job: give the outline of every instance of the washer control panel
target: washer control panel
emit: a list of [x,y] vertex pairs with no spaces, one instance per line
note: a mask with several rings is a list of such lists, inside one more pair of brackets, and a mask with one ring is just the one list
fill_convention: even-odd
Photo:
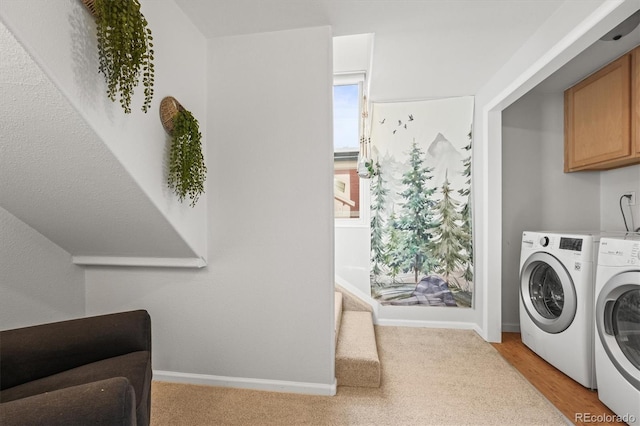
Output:
[[640,267],[640,238],[636,237],[630,237],[627,239],[622,237],[620,238],[604,238],[600,241],[598,264],[605,266],[636,266]]
[[551,232],[542,232],[524,231],[522,241],[522,250],[533,251],[542,251],[551,253],[555,255],[566,257],[568,256],[573,259],[581,259],[584,261],[593,261],[594,247],[594,238],[592,235],[568,234],[563,234]]
[[583,242],[583,238],[564,237],[560,237],[560,241],[559,246],[560,249],[581,252],[583,247],[582,248]]

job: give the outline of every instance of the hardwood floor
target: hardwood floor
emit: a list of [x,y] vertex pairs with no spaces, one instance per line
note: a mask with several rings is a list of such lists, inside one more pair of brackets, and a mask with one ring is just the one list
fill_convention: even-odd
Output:
[[520,333],[502,333],[502,343],[493,343],[495,349],[528,380],[575,425],[622,425],[623,423],[596,422],[597,417],[606,418],[616,415],[599,401],[597,392],[585,388],[558,370],[541,358],[522,343]]

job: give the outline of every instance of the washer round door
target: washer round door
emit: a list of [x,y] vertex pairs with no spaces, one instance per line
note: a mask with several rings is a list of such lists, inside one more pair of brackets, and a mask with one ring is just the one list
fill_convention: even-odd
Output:
[[525,308],[530,318],[541,330],[553,334],[559,333],[567,329],[574,320],[577,308],[576,293],[573,281],[569,273],[562,263],[554,256],[545,252],[536,252],[529,257],[522,266],[520,278],[520,294]]
[[605,284],[598,296],[596,304],[596,325],[599,337],[610,360],[623,377],[637,389],[640,390],[640,271],[627,271],[614,276]]

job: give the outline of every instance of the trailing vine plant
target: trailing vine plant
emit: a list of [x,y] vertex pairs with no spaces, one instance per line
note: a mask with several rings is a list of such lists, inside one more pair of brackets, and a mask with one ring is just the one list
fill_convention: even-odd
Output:
[[131,112],[131,98],[138,84],[141,76],[144,89],[144,102],[141,110],[146,113],[150,107],[154,91],[154,57],[152,32],[148,27],[148,23],[140,9],[140,4],[138,0],[94,0],[94,8],[96,16],[99,63],[99,72],[104,74],[107,85],[107,94],[110,99],[115,102],[116,96],[120,95],[119,101],[126,114]]
[[204,184],[207,170],[205,165],[201,147],[201,140],[202,136],[199,130],[198,122],[188,110],[180,108],[173,119],[173,129],[171,135],[171,145],[169,155],[169,163],[168,184],[179,198],[181,202],[188,196],[191,200],[190,206],[194,207],[204,190]]

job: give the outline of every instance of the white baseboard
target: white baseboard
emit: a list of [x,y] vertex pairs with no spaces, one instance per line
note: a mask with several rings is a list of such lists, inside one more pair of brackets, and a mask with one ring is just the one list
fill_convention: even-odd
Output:
[[465,329],[477,330],[478,326],[474,323],[461,322],[441,321],[408,320],[394,319],[377,319],[377,325],[384,326],[416,327],[429,328]]
[[374,320],[378,313],[379,307],[379,303],[368,294],[362,291],[341,277],[336,275],[334,278],[335,283],[339,285],[349,292],[356,296],[366,303],[370,305],[373,311]]
[[481,337],[486,341],[488,341],[487,338],[487,337],[483,329],[477,324],[473,324],[473,325],[472,329]]
[[337,383],[335,378],[333,384],[327,384],[270,380],[208,375],[157,370],[153,370],[153,380],[168,382],[222,387],[237,388],[277,392],[303,394],[329,396],[335,396],[337,388]]

